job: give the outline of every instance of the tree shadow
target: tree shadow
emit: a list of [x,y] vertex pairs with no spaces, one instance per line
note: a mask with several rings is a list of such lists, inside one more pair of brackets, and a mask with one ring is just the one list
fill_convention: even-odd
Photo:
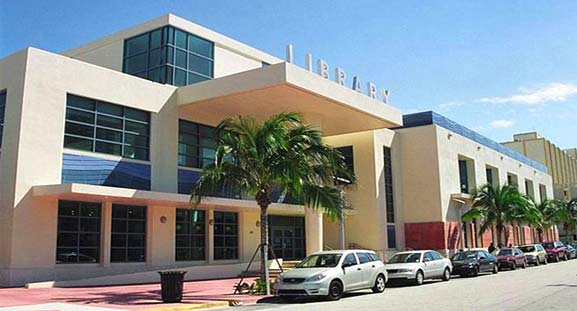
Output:
[[[291,299],[279,298],[281,297],[274,296],[270,297],[266,297],[257,301],[257,304],[305,304],[318,302],[329,301],[326,297],[320,296],[311,296],[295,297]],[[359,291],[357,292],[345,293],[341,299],[345,299],[373,294],[368,291]]]

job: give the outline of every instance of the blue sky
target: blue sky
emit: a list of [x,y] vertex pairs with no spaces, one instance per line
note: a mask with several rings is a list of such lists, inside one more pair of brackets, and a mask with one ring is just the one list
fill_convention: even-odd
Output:
[[315,58],[324,58],[330,65],[344,68],[348,76],[357,75],[391,91],[390,103],[406,112],[434,110],[497,141],[511,140],[513,133],[536,130],[563,148],[577,147],[577,1],[300,1],[162,1],[77,1],[21,1],[0,1],[0,58],[29,46],[59,52],[170,12],[282,58],[286,43],[293,43],[296,61],[302,64],[305,53],[311,52]]

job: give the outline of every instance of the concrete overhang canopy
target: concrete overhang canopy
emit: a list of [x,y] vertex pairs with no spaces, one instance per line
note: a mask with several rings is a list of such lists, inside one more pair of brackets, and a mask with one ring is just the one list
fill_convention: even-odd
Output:
[[[100,202],[109,202],[121,204],[137,204],[151,206],[170,206],[192,208],[195,206],[189,201],[191,196],[183,194],[149,191],[94,185],[80,184],[58,184],[54,185],[40,185],[32,187],[32,196],[40,198],[54,198],[68,200],[78,200]],[[238,211],[243,210],[257,212],[261,211],[255,201],[214,197],[205,197],[199,206],[200,208],[217,207]],[[294,214],[304,214],[304,206],[279,203],[272,203],[270,207],[272,212],[281,214],[285,213]]]
[[398,109],[365,95],[289,63],[284,62],[273,65],[182,87],[177,90],[177,100],[179,107],[183,112],[194,116],[195,120],[210,125],[217,125],[223,118],[241,115],[249,115],[261,120],[282,112],[296,112],[304,116],[306,122],[320,126],[325,136],[402,126],[402,114]]
[[452,201],[466,205],[469,205],[473,203],[473,197],[471,194],[463,193],[455,193],[451,194],[451,201]]

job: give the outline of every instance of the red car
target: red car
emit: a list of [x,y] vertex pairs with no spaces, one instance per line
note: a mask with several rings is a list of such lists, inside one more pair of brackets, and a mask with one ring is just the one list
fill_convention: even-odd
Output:
[[527,266],[527,260],[525,255],[522,251],[517,248],[504,248],[500,249],[497,255],[499,267],[499,271],[505,268],[510,268],[508,269],[514,270],[518,267],[522,267],[524,270]]
[[545,249],[547,253],[547,257],[549,261],[559,262],[561,259],[565,261],[569,259],[569,255],[566,246],[560,241],[554,241],[552,242],[546,242],[542,243],[542,245]]

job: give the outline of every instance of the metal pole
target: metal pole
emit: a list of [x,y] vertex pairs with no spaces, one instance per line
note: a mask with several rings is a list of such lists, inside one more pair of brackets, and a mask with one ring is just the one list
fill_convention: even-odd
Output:
[[345,234],[345,222],[344,217],[345,215],[344,210],[344,206],[342,205],[344,194],[343,186],[339,186],[340,190],[341,202],[340,210],[339,231],[339,248],[342,249],[346,249]]

